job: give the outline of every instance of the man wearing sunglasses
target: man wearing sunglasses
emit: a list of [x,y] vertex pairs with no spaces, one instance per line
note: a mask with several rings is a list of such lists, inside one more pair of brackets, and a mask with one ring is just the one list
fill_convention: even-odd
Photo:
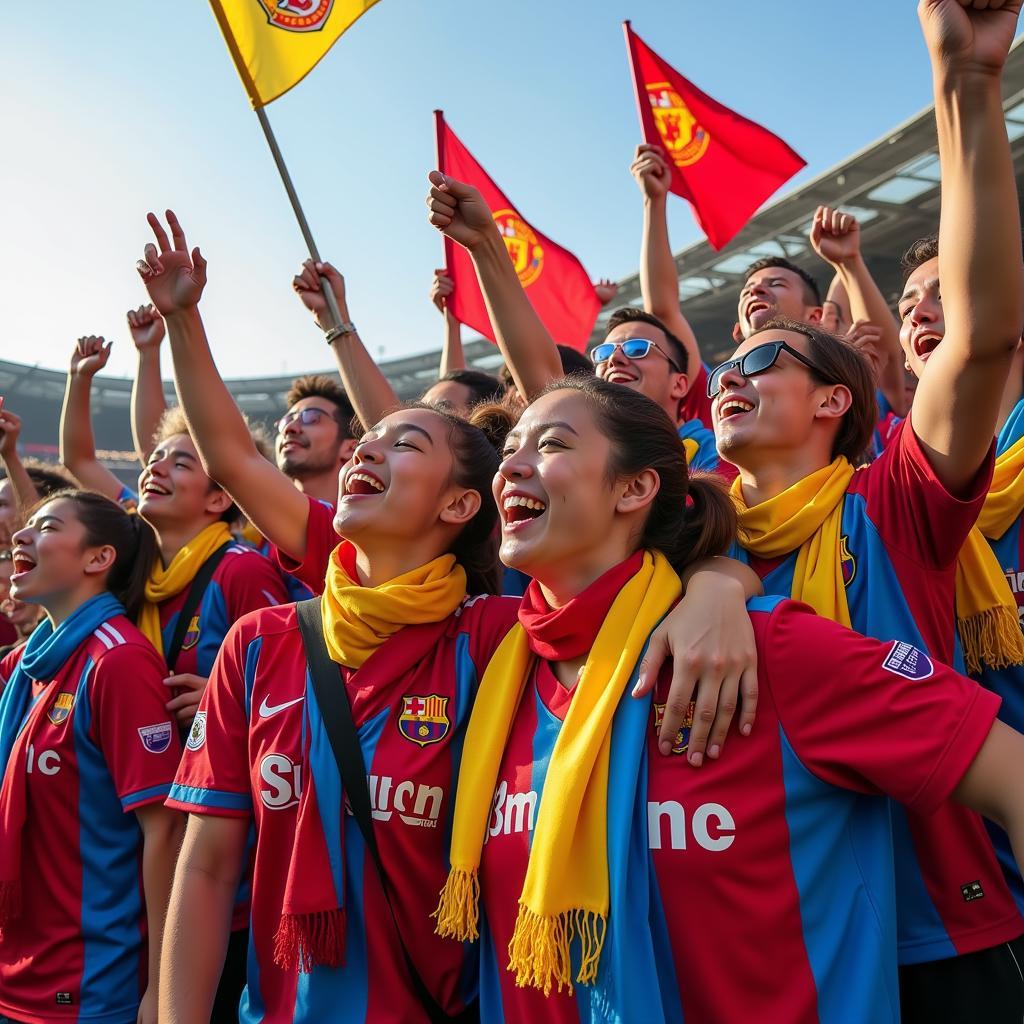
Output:
[[[1023,653],[1014,603],[998,562],[970,531],[983,505],[992,471],[992,439],[1001,396],[1024,318],[1020,223],[1012,160],[1002,113],[1000,72],[1014,36],[1021,4],[966,0],[923,0],[918,10],[932,62],[942,183],[938,261],[911,278],[900,306],[915,358],[928,358],[910,413],[877,461],[856,473],[852,464],[871,436],[874,385],[863,359],[841,340],[798,322],[777,319],[759,326],[708,379],[720,453],[740,468],[733,490],[739,511],[742,543],[767,592],[802,599],[822,614],[884,641],[909,636],[930,656],[950,664],[1018,664]],[[981,819],[949,803],[925,818],[893,806],[901,997],[904,1021],[1020,1021],[1024,1012],[1024,979],[1016,965],[1021,959],[1020,879],[1005,875]],[[925,667],[899,664],[899,656],[887,666],[914,686],[927,685]],[[837,666],[823,666],[823,685],[834,686],[838,702],[848,681]],[[936,298],[941,277],[944,327],[939,334]],[[855,742],[870,742],[871,723],[864,722]]]

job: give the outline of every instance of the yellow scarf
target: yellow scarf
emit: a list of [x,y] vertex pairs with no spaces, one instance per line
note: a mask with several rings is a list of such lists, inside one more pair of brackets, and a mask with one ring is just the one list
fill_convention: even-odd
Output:
[[[573,990],[570,950],[574,936],[580,939],[581,963],[575,980],[585,985],[596,980],[609,907],[607,847],[607,791],[612,722],[621,697],[651,632],[680,594],[679,578],[661,554],[645,553],[642,566],[617,595],[589,654],[550,759],[508,956],[518,982],[549,993],[553,984]],[[523,626],[517,624],[504,639],[487,667],[468,727],[458,783],[450,858],[452,867],[435,913],[438,935],[467,941],[478,937],[479,865],[503,752],[534,661]]]
[[164,568],[159,558],[155,560],[145,587],[145,602],[140,613],[138,627],[163,657],[164,651],[160,625],[159,604],[177,595],[189,585],[207,558],[224,544],[233,540],[227,523],[217,522],[205,528],[180,549],[168,566]]
[[332,554],[326,577],[326,587],[321,599],[325,641],[332,660],[339,664],[358,669],[387,639],[405,626],[442,621],[456,610],[466,595],[466,574],[453,555],[444,555],[374,588],[362,586],[348,574],[342,563],[343,542]]
[[[812,473],[775,497],[751,508],[744,502],[739,478],[734,481],[731,492],[739,514],[741,544],[754,555],[765,558],[780,557],[798,548],[791,597],[808,603],[821,615],[848,627],[851,623],[841,568],[841,532],[843,503],[854,469],[842,456],[819,471]],[[978,528],[972,530],[958,556],[955,588],[958,623],[966,665],[972,674],[979,674],[983,664],[995,668],[1024,663],[1024,643],[1013,598],[996,558]]]
[[985,537],[995,540],[1003,536],[1024,509],[1024,436],[996,458],[992,481],[977,523],[978,528]]

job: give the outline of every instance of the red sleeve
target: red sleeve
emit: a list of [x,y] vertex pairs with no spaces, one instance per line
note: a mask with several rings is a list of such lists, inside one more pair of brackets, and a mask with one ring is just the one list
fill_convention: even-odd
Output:
[[248,761],[248,716],[246,706],[246,657],[250,642],[254,640],[251,616],[234,624],[227,634],[218,654],[189,734],[167,805],[186,812],[244,818],[251,813],[251,802]]
[[230,621],[234,622],[250,611],[285,603],[289,600],[281,577],[274,564],[267,558],[250,548],[239,548],[237,553],[229,552],[223,564],[225,570],[218,581],[223,593]]
[[90,734],[102,752],[124,812],[155,802],[162,802],[169,792],[181,754],[181,746],[176,723],[165,707],[169,692],[162,682],[167,671],[153,648],[139,643],[126,643],[111,648],[97,658],[89,688],[92,719]]
[[305,558],[299,563],[275,546],[271,547],[272,555],[282,570],[298,579],[317,595],[322,594],[331,553],[341,541],[333,526],[335,507],[308,496],[309,510],[307,525]]
[[0,661],[0,692],[9,680],[17,666],[24,651],[25,645],[23,643],[10,651]]
[[886,545],[928,568],[946,569],[953,564],[978,516],[989,487],[994,463],[994,446],[972,482],[962,495],[951,495],[935,474],[907,416],[899,425],[880,457],[867,468],[856,473],[850,491],[864,495],[868,515]]
[[825,782],[857,791],[885,793],[923,813],[929,813],[951,794],[982,746],[998,713],[1000,698],[909,645],[899,641],[884,643],[865,637],[817,615],[807,606],[784,600],[769,614],[752,614],[762,663],[761,681],[769,691],[785,735],[803,766]]
[[706,366],[701,361],[699,369],[694,379],[690,381],[688,391],[680,403],[680,419],[683,423],[693,419],[698,419],[709,429],[713,430],[713,421],[711,411],[712,400],[707,396],[708,374]]
[[482,676],[494,652],[517,620],[520,603],[520,598],[496,596],[482,596],[469,599],[463,606],[459,618],[459,629],[468,633],[470,640],[470,653],[479,676]]

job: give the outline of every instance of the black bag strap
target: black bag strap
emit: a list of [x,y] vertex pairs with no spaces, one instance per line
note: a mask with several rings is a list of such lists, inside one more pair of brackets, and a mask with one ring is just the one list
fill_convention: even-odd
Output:
[[296,602],[296,612],[314,692],[352,813],[374,862],[384,895],[417,997],[432,1024],[473,1024],[480,1019],[476,1004],[454,1016],[447,1014],[437,1003],[416,967],[406,945],[393,905],[389,885],[373,828],[367,775],[357,731],[339,666],[330,658],[324,638],[320,598]]
[[183,605],[179,612],[170,646],[165,653],[165,660],[170,674],[174,673],[178,657],[191,620],[198,608],[214,573],[233,541],[229,541],[216,550],[203,562],[191,583]]

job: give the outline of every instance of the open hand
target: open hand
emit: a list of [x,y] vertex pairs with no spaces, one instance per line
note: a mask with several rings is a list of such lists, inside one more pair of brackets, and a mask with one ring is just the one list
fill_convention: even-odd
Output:
[[207,280],[207,263],[196,246],[190,255],[183,230],[173,211],[167,209],[166,218],[171,234],[170,240],[159,220],[153,213],[147,213],[147,220],[154,233],[156,244],[149,243],[145,246],[143,259],[137,261],[136,267],[158,312],[165,317],[197,306]]

